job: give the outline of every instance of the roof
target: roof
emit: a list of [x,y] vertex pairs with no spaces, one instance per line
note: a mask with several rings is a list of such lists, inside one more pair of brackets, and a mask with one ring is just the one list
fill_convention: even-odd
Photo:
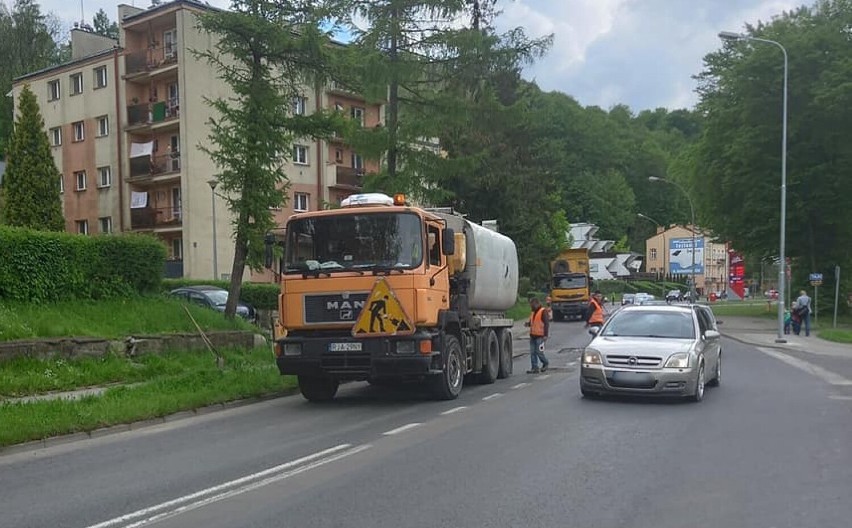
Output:
[[83,57],[76,59],[57,65],[48,67],[43,69],[28,73],[22,76],[13,79],[13,85],[23,80],[39,76],[52,71],[59,70],[97,58],[114,54],[121,48],[115,47],[105,50]]
[[156,6],[153,6],[141,12],[127,16],[122,20],[118,22],[121,23],[164,11],[180,5],[184,5],[204,10],[217,11],[221,11],[221,9],[212,6],[195,0],[172,0],[174,1],[162,3]]

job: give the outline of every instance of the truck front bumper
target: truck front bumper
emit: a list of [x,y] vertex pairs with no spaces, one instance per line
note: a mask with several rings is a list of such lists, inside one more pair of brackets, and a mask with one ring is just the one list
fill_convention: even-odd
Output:
[[[282,338],[276,342],[277,365],[281,375],[329,376],[342,380],[359,380],[389,378],[399,379],[403,378],[414,379],[441,372],[440,352],[431,347],[433,336],[427,332],[419,331],[411,336],[356,339],[349,336],[303,336]],[[421,341],[429,341],[428,352],[421,352]]]
[[552,311],[567,315],[581,315],[584,313],[587,303],[575,302],[555,302],[551,304]]

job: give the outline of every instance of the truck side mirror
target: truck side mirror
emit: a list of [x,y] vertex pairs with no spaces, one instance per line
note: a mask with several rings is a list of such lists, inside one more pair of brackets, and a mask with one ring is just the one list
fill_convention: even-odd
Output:
[[267,269],[272,269],[274,251],[273,253],[274,235],[267,234],[264,238],[264,264]]
[[444,228],[442,231],[442,250],[445,256],[450,256],[454,255],[455,251],[455,245],[454,230],[451,228]]

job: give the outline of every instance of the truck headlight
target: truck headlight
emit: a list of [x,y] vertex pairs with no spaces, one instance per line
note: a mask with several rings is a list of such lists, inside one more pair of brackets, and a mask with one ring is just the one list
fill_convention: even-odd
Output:
[[601,356],[599,352],[595,350],[588,349],[583,352],[583,364],[590,364],[588,365],[595,364],[600,365],[602,362]]
[[400,341],[396,342],[396,353],[399,355],[411,355],[415,353],[416,348],[415,341],[406,340],[408,341]]
[[302,353],[302,343],[285,343],[283,346],[284,356],[300,356]]
[[666,362],[665,367],[668,368],[689,368],[689,355],[686,353],[675,353],[670,356]]

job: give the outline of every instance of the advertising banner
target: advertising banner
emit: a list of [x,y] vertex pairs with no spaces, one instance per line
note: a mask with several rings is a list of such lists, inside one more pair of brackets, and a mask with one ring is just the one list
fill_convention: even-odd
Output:
[[744,295],[746,286],[744,281],[745,275],[745,269],[744,260],[741,254],[733,250],[729,250],[729,286],[741,299]]
[[[692,274],[693,250],[692,245],[693,239],[691,238],[677,238],[669,240],[669,273],[674,274]],[[697,237],[694,239],[696,247],[694,259],[696,275],[703,275],[704,271],[704,241],[703,237]]]

